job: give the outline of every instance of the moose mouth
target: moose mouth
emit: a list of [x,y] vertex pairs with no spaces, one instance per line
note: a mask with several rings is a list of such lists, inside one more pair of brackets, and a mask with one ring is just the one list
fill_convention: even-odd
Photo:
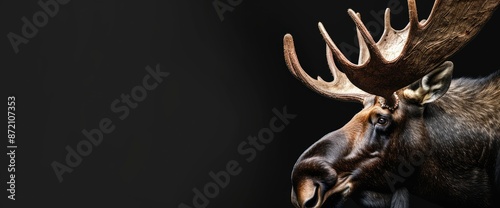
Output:
[[[299,208],[319,208],[324,205],[328,205],[325,207],[338,207],[344,202],[347,197],[351,192],[353,184],[351,182],[351,176],[350,174],[343,177],[339,177],[338,181],[337,181],[336,185],[329,189],[322,184],[315,183],[313,189],[309,189],[313,193],[298,193],[298,198],[294,199],[294,204]],[[305,195],[313,196],[308,199],[303,199],[304,194]]]
[[352,190],[353,184],[351,181],[352,177],[350,174],[343,177],[339,177],[337,184],[331,189],[325,193],[323,202],[316,207],[320,208],[323,204],[327,204],[326,208],[327,207],[340,207],[340,206],[350,194]]

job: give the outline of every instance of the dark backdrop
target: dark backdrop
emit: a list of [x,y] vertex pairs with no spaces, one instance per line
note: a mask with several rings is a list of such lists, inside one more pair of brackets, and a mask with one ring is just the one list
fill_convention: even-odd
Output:
[[[296,160],[305,149],[325,134],[339,128],[361,109],[361,105],[327,99],[309,90],[290,74],[283,59],[282,37],[287,33],[293,33],[301,62],[311,76],[321,75],[324,79],[331,80],[324,57],[325,46],[316,26],[319,21],[323,22],[335,42],[355,46],[355,26],[346,12],[349,7],[361,13],[365,22],[372,22],[371,31],[378,40],[382,30],[377,14],[389,6],[387,1],[265,1],[258,0],[174,1],[73,0],[66,4],[61,0],[57,11],[47,16],[47,22],[38,22],[37,32],[29,31],[27,42],[19,44],[17,54],[8,38],[11,33],[23,36],[23,16],[32,22],[33,16],[41,16],[38,21],[43,21],[42,9],[36,0],[25,1],[5,0],[0,3],[1,65],[5,96],[16,96],[16,201],[7,200],[8,161],[2,162],[2,207],[27,207],[31,205],[59,207],[178,207],[183,203],[193,208],[193,198],[207,186],[212,198],[207,197],[208,207],[290,207],[290,173]],[[487,75],[498,69],[496,49],[499,45],[495,28],[500,19],[495,15],[478,36],[451,59],[455,64],[455,77]],[[241,154],[238,150],[247,140],[269,126],[270,120],[286,108],[287,113],[297,115],[279,132],[275,132],[272,140],[253,154]],[[169,73],[155,89],[145,91],[138,103],[125,114],[121,102],[122,111],[113,112],[112,104],[123,95],[140,92],[149,65],[154,71],[158,64],[161,71]],[[103,133],[102,142],[88,149],[88,141],[82,132],[98,128],[102,119],[112,121],[112,133]],[[392,15],[394,27],[401,29],[409,21],[405,1],[394,1],[404,9]],[[235,161],[233,175],[215,190],[216,181],[209,173],[219,174]],[[74,168],[66,162],[67,155],[78,148],[87,155],[79,159],[72,158]],[[61,182],[54,171],[53,164],[67,165],[72,171],[63,174]],[[432,6],[430,2],[418,2],[420,18],[427,17]],[[220,19],[213,2],[221,2],[228,6]],[[430,204],[415,197],[415,204]],[[4,138],[4,157],[8,145]],[[350,201],[346,207],[357,207]],[[348,58],[357,59],[355,53]]]

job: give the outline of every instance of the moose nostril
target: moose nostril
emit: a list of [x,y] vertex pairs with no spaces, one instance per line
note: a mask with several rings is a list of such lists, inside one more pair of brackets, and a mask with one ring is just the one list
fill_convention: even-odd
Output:
[[318,186],[317,184],[314,190],[314,193],[312,197],[310,199],[306,200],[303,206],[305,208],[312,208],[317,206],[320,199],[319,200],[320,196],[319,191],[320,191]]
[[292,183],[293,187],[292,196],[292,202],[297,206],[301,208],[315,208],[320,207],[323,202],[324,194],[337,183],[337,172],[332,168],[330,163],[321,158],[308,158],[297,163],[292,172]]

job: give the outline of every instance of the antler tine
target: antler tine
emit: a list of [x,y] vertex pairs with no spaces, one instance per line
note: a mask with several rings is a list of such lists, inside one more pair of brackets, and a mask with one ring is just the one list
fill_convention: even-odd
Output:
[[363,102],[365,97],[370,95],[369,94],[355,87],[347,78],[344,73],[340,72],[336,66],[333,60],[332,50],[326,45],[328,64],[334,80],[330,82],[326,82],[318,76],[317,80],[310,77],[301,66],[298,59],[294,45],[293,38],[289,33],[284,36],[284,50],[285,60],[288,68],[293,75],[311,89],[329,98],[348,101]]
[[[419,22],[418,19],[418,15],[417,8],[415,0],[408,0],[409,19],[409,23],[410,27],[414,27],[418,26]],[[438,1],[440,0],[436,0],[436,2]]]
[[[369,53],[370,53],[367,45],[358,27],[356,30],[357,31],[357,35],[359,48],[359,52],[358,63],[365,63],[368,61],[369,57]],[[361,14],[359,13],[355,13],[357,14],[359,18],[361,18]]]
[[353,84],[365,92],[390,98],[392,93],[412,83],[437,67],[462,48],[478,33],[490,18],[499,5],[500,0],[435,0],[429,19],[419,22],[416,4],[415,0],[408,0],[409,22],[403,30],[394,30],[390,24],[390,11],[386,10],[384,29],[384,33],[376,44],[362,22],[360,16],[351,10],[347,10],[358,30],[358,37],[361,46],[366,47],[365,52],[361,51],[358,64],[354,64],[346,59],[330,38],[320,23],[320,31],[331,50],[341,69]]
[[321,22],[319,22],[318,25],[318,27],[322,36],[326,43],[332,51],[334,56],[336,57],[337,61],[341,63],[344,67],[357,68],[358,66],[349,61],[339,49],[331,38]]
[[[374,60],[383,60],[383,58],[379,51],[373,38],[368,30],[361,20],[361,16],[359,13],[355,13],[352,9],[348,9],[348,13],[355,23],[355,24],[357,28],[358,40],[360,39],[358,34],[360,34],[364,41],[363,42],[367,48],[370,56],[374,58]],[[363,63],[359,63],[357,64],[361,64]]]

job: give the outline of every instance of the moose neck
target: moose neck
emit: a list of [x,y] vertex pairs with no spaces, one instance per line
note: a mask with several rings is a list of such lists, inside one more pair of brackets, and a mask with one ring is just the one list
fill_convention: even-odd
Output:
[[[476,79],[464,78],[453,80],[447,93],[441,98],[435,102],[428,105],[424,113],[427,130],[429,132],[432,143],[439,146],[444,145],[464,145],[473,144],[478,147],[477,142],[487,141],[492,142],[491,140],[499,138],[500,134],[499,128],[500,118],[500,105],[497,104],[500,100],[500,71],[484,78]],[[472,147],[467,145],[465,149],[456,149],[459,150],[466,150]],[[446,146],[449,148],[454,146]]]
[[[500,72],[484,78],[476,79],[464,78],[453,80],[448,92],[436,102],[428,104],[424,112],[425,127],[428,134],[431,148],[428,160],[421,168],[421,175],[427,175],[418,183],[427,184],[432,184],[436,181],[440,181],[436,187],[432,187],[434,196],[428,195],[428,199],[445,195],[449,199],[448,203],[458,203],[462,201],[488,204],[487,197],[491,195],[491,182],[497,155],[498,146],[500,146],[500,131],[499,127],[500,119],[500,107],[498,103],[500,99]],[[478,185],[490,188],[478,189]],[[425,195],[424,190],[419,190]],[[465,197],[462,193],[468,193]]]

